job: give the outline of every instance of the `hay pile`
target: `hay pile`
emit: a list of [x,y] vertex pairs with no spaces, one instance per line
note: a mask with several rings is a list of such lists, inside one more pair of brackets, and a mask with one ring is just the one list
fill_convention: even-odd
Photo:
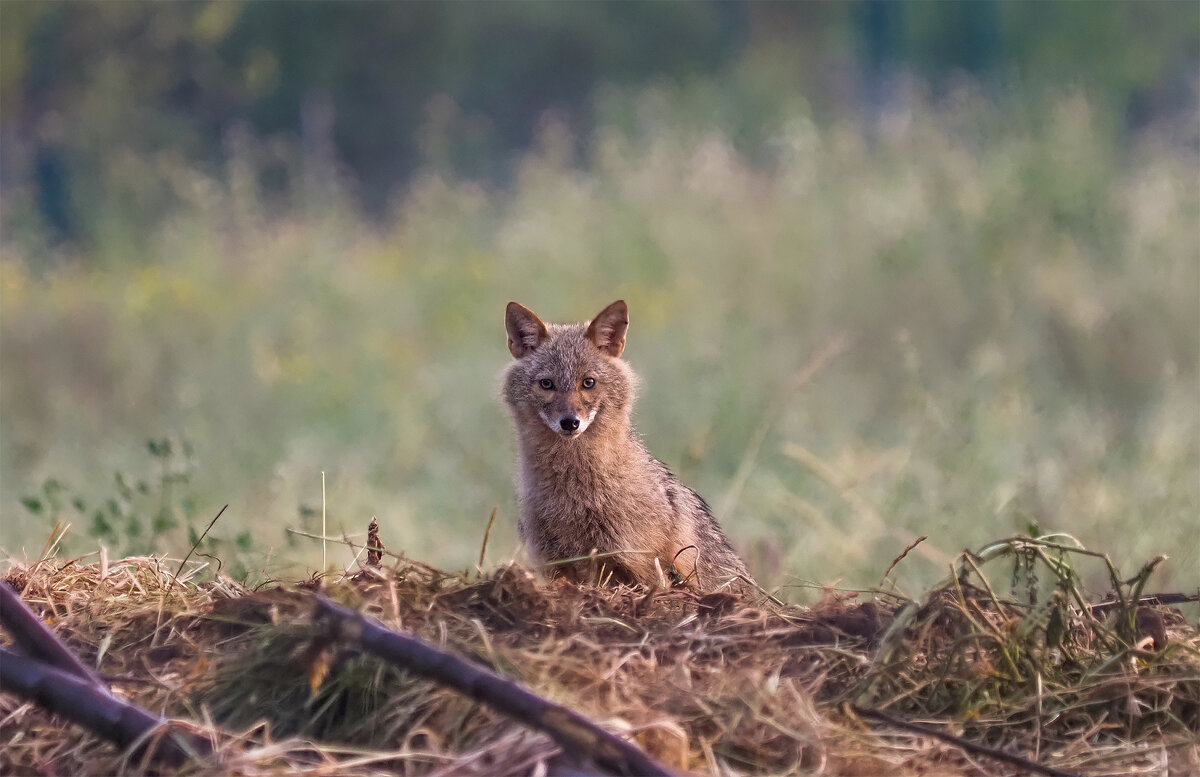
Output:
[[[184,768],[187,774],[428,775],[547,774],[571,768],[550,740],[477,703],[352,650],[329,649],[314,639],[312,590],[318,590],[383,622],[475,660],[629,737],[670,766],[705,774],[1024,774],[1026,770],[860,713],[863,708],[932,725],[935,730],[1065,769],[1090,774],[1200,774],[1200,633],[1173,608],[1108,605],[1092,613],[1073,600],[1075,577],[1031,605],[997,595],[981,572],[967,570],[913,603],[883,593],[869,599],[833,595],[813,609],[677,591],[582,587],[543,580],[515,565],[483,573],[448,573],[402,557],[351,576],[250,590],[225,578],[202,584],[173,580],[174,565],[151,557],[89,564],[51,559],[10,569],[4,579],[122,696],[154,712],[189,721],[213,738],[214,758]],[[9,694],[0,694],[0,772],[7,774],[126,774],[150,771],[98,738]],[[1033,559],[1029,546],[1010,546],[1012,559]]]

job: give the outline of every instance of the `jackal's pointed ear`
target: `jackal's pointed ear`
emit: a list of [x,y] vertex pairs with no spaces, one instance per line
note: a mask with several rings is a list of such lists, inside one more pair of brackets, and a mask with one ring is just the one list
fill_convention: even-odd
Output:
[[628,325],[628,309],[624,300],[619,300],[609,305],[592,320],[588,327],[586,336],[596,347],[609,356],[616,357],[620,356],[625,345]]
[[514,358],[520,358],[530,353],[549,337],[546,326],[534,312],[515,302],[509,302],[506,309],[505,324],[508,336],[508,347]]

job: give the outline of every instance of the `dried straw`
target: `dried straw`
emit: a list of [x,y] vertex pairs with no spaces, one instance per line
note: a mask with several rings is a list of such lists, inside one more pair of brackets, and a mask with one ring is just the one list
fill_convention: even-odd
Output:
[[[473,659],[631,739],[670,766],[705,774],[1017,774],[1023,770],[960,746],[955,737],[1069,771],[1090,774],[1186,774],[1200,771],[1200,633],[1171,607],[1152,607],[1166,642],[1158,648],[1123,626],[1120,614],[1095,614],[1072,600],[1085,592],[1057,590],[1033,605],[999,595],[980,570],[983,560],[962,561],[948,582],[900,608],[885,596],[860,603],[845,595],[832,596],[814,608],[757,604],[727,595],[700,597],[685,591],[582,587],[543,579],[514,564],[479,573],[449,573],[402,557],[346,577],[252,590],[224,577],[197,584],[195,569],[172,584],[174,564],[162,558],[133,558],[99,564],[64,563],[50,557],[30,566],[14,564],[4,579],[123,697],[159,714],[188,720],[218,744],[212,759],[183,769],[194,774],[409,775],[547,774],[571,767],[551,741],[452,691],[319,640],[312,616],[312,588],[383,623]],[[101,740],[10,695],[0,695],[0,773],[123,774],[149,771]],[[951,741],[861,718],[854,705],[938,727]],[[1057,563],[1069,563],[1069,554],[1053,551]],[[1012,554],[1032,557],[1024,545]]]

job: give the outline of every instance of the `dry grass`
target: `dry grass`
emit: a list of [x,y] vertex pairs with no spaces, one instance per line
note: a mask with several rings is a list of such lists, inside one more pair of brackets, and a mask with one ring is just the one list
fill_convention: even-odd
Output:
[[[1055,766],[1091,774],[1194,774],[1200,767],[1200,633],[1176,609],[1115,604],[1091,612],[1081,606],[1072,561],[1089,558],[1063,544],[1017,538],[962,559],[958,573],[914,603],[888,593],[834,594],[812,609],[673,591],[582,587],[544,580],[513,564],[483,573],[449,573],[403,558],[348,576],[250,590],[231,580],[171,583],[177,564],[149,557],[88,564],[47,558],[31,566],[14,565],[5,578],[123,696],[155,712],[190,721],[210,734],[219,747],[212,761],[187,768],[194,774],[428,775],[543,774],[562,766],[556,745],[488,708],[362,655],[315,650],[311,592],[317,589],[392,626],[467,656],[630,737],[668,764],[705,774],[1015,774],[1023,772],[926,735],[881,726],[855,714],[853,704],[878,709]],[[0,697],[0,773],[104,775],[147,772],[110,746],[10,695]],[[1033,605],[999,594],[978,568],[1012,557]],[[1138,579],[1116,581],[1118,594],[1130,599],[1152,568]]]

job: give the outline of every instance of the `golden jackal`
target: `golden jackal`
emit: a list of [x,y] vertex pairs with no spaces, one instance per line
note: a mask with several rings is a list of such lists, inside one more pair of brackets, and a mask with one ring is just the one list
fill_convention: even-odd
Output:
[[503,393],[515,423],[519,457],[520,536],[539,564],[597,554],[594,562],[578,562],[555,569],[577,579],[593,578],[601,568],[616,581],[654,586],[661,578],[707,592],[740,578],[751,581],[745,565],[731,547],[703,499],[680,481],[640,443],[630,423],[637,376],[620,356],[626,341],[628,314],[624,300],[605,307],[592,321],[578,324],[548,324],[517,302],[508,303],[505,319],[509,350],[515,359],[504,376]]

